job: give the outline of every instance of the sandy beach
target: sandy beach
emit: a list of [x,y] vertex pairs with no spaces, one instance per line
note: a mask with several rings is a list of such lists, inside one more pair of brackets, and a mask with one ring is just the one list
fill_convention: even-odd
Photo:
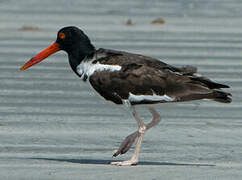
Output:
[[[99,1],[95,0],[87,1],[28,0],[14,1],[0,0],[0,152],[0,179],[7,180],[31,180],[35,179],[66,180],[92,180],[96,179],[111,180],[125,179],[140,180],[158,180],[162,179],[177,180],[239,180],[242,176],[242,85],[242,2],[238,0],[217,0],[211,1],[207,0],[181,1],[155,0],[113,1],[109,0]],[[68,64],[67,55],[63,52],[57,53],[31,69],[22,72],[18,69],[34,55],[52,43],[56,38],[56,33],[60,28],[71,25],[78,26],[88,35],[97,48],[101,47],[127,51],[146,55],[158,58],[167,63],[178,66],[191,65],[196,66],[200,74],[204,75],[218,82],[231,86],[227,91],[233,94],[233,102],[229,104],[221,104],[209,101],[199,101],[177,104],[164,104],[155,106],[162,116],[162,122],[146,134],[142,146],[139,165],[130,167],[119,167],[108,165],[111,161],[128,159],[132,154],[133,148],[126,154],[116,158],[112,158],[113,150],[118,148],[121,141],[128,135],[137,129],[136,122],[125,108],[106,102],[93,91],[74,74]],[[145,107],[139,107],[138,110],[145,122],[149,121],[151,116]],[[156,18],[162,18],[163,22],[152,23]]]

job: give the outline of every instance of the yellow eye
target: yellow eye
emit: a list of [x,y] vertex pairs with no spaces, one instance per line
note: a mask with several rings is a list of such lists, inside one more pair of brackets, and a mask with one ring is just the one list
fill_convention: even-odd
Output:
[[66,37],[67,36],[63,33],[61,31],[58,35],[59,38],[61,39],[65,39]]

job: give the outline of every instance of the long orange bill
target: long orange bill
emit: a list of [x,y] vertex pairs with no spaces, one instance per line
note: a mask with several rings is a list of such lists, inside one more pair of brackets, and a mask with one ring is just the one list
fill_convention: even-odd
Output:
[[42,51],[32,58],[19,69],[23,71],[26,69],[38,63],[46,58],[52,54],[53,54],[58,51],[60,50],[59,45],[58,43],[54,42],[54,43],[44,50]]

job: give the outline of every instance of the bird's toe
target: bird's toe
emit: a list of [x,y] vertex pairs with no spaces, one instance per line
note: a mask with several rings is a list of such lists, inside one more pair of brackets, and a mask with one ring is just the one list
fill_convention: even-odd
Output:
[[123,166],[134,166],[138,164],[138,161],[134,160],[127,160],[127,161],[113,162],[109,163],[112,165]]

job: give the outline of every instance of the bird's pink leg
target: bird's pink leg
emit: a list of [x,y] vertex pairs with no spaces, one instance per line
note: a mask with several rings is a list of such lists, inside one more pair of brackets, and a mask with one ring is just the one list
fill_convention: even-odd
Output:
[[[136,134],[137,134],[138,138],[135,149],[134,153],[130,160],[125,161],[121,162],[111,162],[112,165],[136,165],[138,162],[139,154],[143,138],[145,131],[146,131],[152,127],[158,124],[161,120],[161,116],[156,112],[154,108],[151,108],[149,109],[152,114],[153,118],[151,122],[146,125],[145,126],[143,120],[139,117],[134,107],[133,108],[133,115],[137,122],[139,129],[138,128],[138,133],[134,132],[136,133],[133,133],[127,137],[126,137],[125,141],[129,141],[127,140],[130,136],[130,138],[134,139]],[[124,149],[125,147],[125,143],[123,143],[120,145],[124,144],[123,147]],[[127,150],[129,149],[132,144],[131,144]]]

